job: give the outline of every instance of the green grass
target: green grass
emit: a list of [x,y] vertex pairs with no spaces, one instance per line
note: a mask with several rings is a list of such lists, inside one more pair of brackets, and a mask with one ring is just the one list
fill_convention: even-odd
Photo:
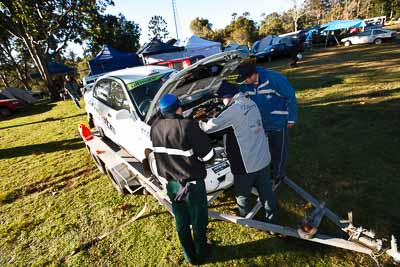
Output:
[[[174,229],[173,217],[150,196],[138,195],[120,196],[113,188],[107,177],[97,171],[76,131],[78,124],[86,120],[83,110],[78,110],[69,102],[41,103],[0,122],[0,266],[15,265],[89,265],[176,266],[185,265]],[[400,152],[400,46],[393,44],[378,46],[365,46],[317,50],[306,55],[299,68],[288,70],[286,61],[275,62],[266,66],[286,73],[296,88],[299,102],[299,123],[291,132],[290,156],[287,169],[289,176],[313,194],[326,201],[329,207],[344,216],[349,209],[353,211],[356,224],[375,229],[378,235],[387,236],[393,232],[400,238],[400,199],[397,195],[400,189],[399,176]],[[218,243],[212,255],[210,266],[372,266],[373,262],[367,256],[290,238],[276,238],[266,233],[229,223],[212,220],[209,225],[209,236]],[[281,187],[278,196],[282,223],[295,226],[309,206],[287,188]],[[146,204],[150,207],[145,216],[128,227],[62,263],[61,259],[81,244],[125,222]],[[232,192],[228,192],[218,204],[220,210],[232,212],[235,208]],[[322,232],[337,231],[330,222],[324,222]],[[383,258],[383,264],[390,266],[390,260]]]

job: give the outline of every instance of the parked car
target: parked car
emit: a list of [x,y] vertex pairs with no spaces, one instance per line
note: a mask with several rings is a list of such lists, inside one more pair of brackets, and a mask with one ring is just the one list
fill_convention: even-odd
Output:
[[241,53],[249,54],[250,52],[250,51],[247,45],[242,45],[234,43],[231,43],[225,47],[224,51],[226,52],[228,51],[232,51],[237,50],[243,52]]
[[[216,111],[223,109],[223,105],[215,94],[222,80],[230,77],[235,74],[239,65],[248,57],[239,51],[230,51],[210,56],[179,72],[169,68],[160,66],[146,66],[130,68],[109,73],[99,78],[95,83],[92,90],[88,91],[85,96],[86,108],[89,117],[100,134],[108,138],[125,149],[134,157],[143,163],[145,167],[151,170],[165,188],[166,180],[158,176],[150,135],[150,127],[159,115],[158,101],[165,93],[172,93],[180,98],[183,105],[184,115],[198,120],[213,116]],[[222,147],[221,140],[215,139],[214,144],[217,155],[211,163],[207,165],[207,178],[205,179],[207,192],[211,192],[229,187],[233,184],[233,177],[230,171],[230,166]]]
[[266,60],[270,62],[275,59],[290,57],[291,53],[291,49],[294,49],[295,42],[297,42],[296,38],[290,37],[283,37],[271,36],[271,38],[265,38],[261,40],[259,44],[255,43],[254,47],[252,52],[256,54],[257,61],[262,61]]
[[181,70],[193,64],[201,59],[205,58],[204,57],[203,55],[198,55],[196,56],[188,57],[175,59],[164,61],[148,64],[149,65],[165,66],[166,67],[177,70]]
[[383,41],[395,38],[396,36],[396,32],[391,30],[381,29],[372,29],[374,30],[369,30],[365,31],[353,36],[345,38],[344,38],[340,41],[346,45],[344,46],[349,46],[353,44],[366,44],[368,43],[381,44]]
[[20,100],[7,98],[7,97],[1,94],[0,95],[0,118],[9,116],[14,112],[25,107],[25,103],[24,102]]

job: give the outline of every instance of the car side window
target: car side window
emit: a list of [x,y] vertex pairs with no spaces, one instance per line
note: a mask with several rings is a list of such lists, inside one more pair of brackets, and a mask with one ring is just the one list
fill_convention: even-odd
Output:
[[360,33],[359,36],[367,36],[371,35],[372,31],[367,31]]
[[103,79],[97,83],[95,89],[94,87],[93,95],[94,97],[104,104],[110,106],[109,100],[110,86],[110,81],[107,79]]
[[127,98],[121,85],[121,84],[116,81],[112,80],[110,84],[109,102],[111,107],[116,110],[120,110],[125,109],[129,111],[130,110]]
[[379,30],[375,30],[374,33],[375,35],[379,34],[383,34],[386,32]]

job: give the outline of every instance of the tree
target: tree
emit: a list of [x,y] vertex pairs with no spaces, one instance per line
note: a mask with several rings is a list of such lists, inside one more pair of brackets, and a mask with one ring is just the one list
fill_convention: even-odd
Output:
[[140,36],[140,26],[133,21],[127,20],[121,13],[117,16],[108,14],[104,15],[99,14],[94,20],[90,22],[90,26],[83,36],[83,38],[87,39],[87,46],[85,49],[85,54],[93,56],[101,49],[102,45],[106,44],[116,49],[127,52],[136,51],[140,46],[139,42]]
[[214,37],[214,33],[212,29],[212,24],[210,23],[208,19],[200,18],[198,17],[196,18],[190,22],[190,28],[193,33],[194,34],[202,38],[211,39],[215,38]]
[[264,20],[262,21],[259,29],[259,33],[261,36],[274,35],[282,34],[284,31],[282,19],[280,15],[276,12],[275,12],[266,16]]
[[112,0],[54,0],[42,1],[20,0],[16,1],[10,0],[2,0],[0,11],[0,27],[4,29],[23,44],[27,50],[34,64],[38,70],[50,93],[52,100],[59,100],[59,95],[57,89],[54,85],[49,73],[48,66],[48,61],[53,58],[57,58],[70,41],[81,42],[79,36],[84,30],[89,21],[100,12],[104,11],[107,5],[113,4]]
[[168,26],[166,22],[162,16],[156,15],[157,16],[153,16],[149,22],[148,27],[149,33],[149,37],[151,41],[154,37],[155,38],[162,40],[167,39],[169,33],[167,29],[167,25]]
[[291,0],[292,6],[289,12],[291,15],[293,22],[293,31],[298,31],[299,27],[298,23],[300,18],[302,14],[302,10],[301,5],[302,4],[298,3],[298,0]]
[[[3,84],[7,87],[11,86],[7,77],[10,77],[11,72],[15,71],[16,77],[22,86],[26,89],[30,89],[29,82],[29,78],[27,69],[27,65],[26,52],[18,41],[6,31],[2,28],[0,28],[0,58],[1,72],[1,77]],[[16,86],[19,87],[19,85]]]
[[239,16],[234,20],[232,20],[230,24],[226,26],[225,31],[225,35],[227,40],[240,44],[249,45],[253,43],[254,41],[258,36],[256,24],[253,20],[247,17],[243,16]]

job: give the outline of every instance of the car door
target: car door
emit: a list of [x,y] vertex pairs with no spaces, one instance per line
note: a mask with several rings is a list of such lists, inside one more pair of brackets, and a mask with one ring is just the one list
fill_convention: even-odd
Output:
[[110,102],[115,112],[111,113],[111,120],[115,130],[115,134],[119,145],[125,149],[134,157],[139,160],[144,160],[144,152],[146,148],[151,147],[151,142],[145,142],[150,140],[148,136],[146,139],[147,128],[151,128],[142,121],[137,114],[124,85],[119,79],[112,79],[110,85]]
[[95,86],[93,90],[93,106],[94,112],[93,116],[94,122],[97,128],[101,131],[109,138],[115,142],[116,139],[115,134],[115,129],[112,123],[111,116],[115,112],[112,108],[109,97],[110,91],[110,79],[105,78],[98,81]]
[[391,37],[390,36],[386,36],[387,34],[387,32],[380,30],[374,30],[373,33],[373,38],[372,43],[375,39],[379,38],[383,39],[387,37]]
[[350,41],[354,44],[358,44],[369,43],[369,40],[372,33],[372,31],[365,31],[351,38],[352,40]]

